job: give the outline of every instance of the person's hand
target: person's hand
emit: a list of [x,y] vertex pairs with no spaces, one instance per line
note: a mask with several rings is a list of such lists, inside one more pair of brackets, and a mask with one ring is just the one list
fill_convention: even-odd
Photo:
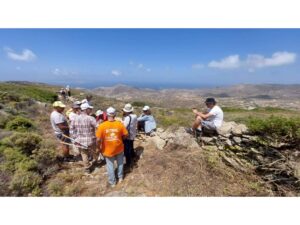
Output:
[[194,114],[197,114],[198,112],[198,110],[194,108],[193,110],[192,110]]

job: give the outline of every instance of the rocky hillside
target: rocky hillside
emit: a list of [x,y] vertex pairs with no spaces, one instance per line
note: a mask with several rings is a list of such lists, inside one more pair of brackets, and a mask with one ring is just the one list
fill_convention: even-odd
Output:
[[[135,142],[135,150],[139,157],[136,160],[134,169],[126,174],[124,182],[112,189],[107,186],[107,176],[104,162],[100,162],[90,174],[85,173],[81,161],[70,163],[63,163],[57,160],[56,156],[59,146],[53,135],[49,121],[49,117],[51,110],[51,103],[56,97],[57,87],[37,84],[10,84],[0,84],[0,196],[7,196],[299,196],[299,160],[300,120],[295,117],[288,118],[280,117],[262,117],[252,117],[246,125],[233,122],[226,122],[223,126],[218,135],[196,138],[186,133],[178,119],[190,124],[191,114],[186,110],[172,110],[158,106],[153,108],[153,112],[158,120],[159,128],[154,137],[146,137],[141,134]],[[124,101],[109,98],[94,96],[93,103],[96,109],[104,109],[110,105],[114,105],[118,110],[124,105]],[[73,100],[83,98],[84,94],[82,89],[79,93],[75,91]],[[71,106],[71,100],[65,103]],[[276,114],[277,110],[269,112]],[[137,112],[140,108],[136,106]]]

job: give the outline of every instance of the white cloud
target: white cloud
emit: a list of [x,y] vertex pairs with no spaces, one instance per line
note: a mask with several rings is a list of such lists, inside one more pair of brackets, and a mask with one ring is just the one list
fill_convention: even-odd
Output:
[[8,48],[4,48],[5,52],[6,50],[7,56],[7,57],[13,60],[20,61],[28,62],[31,61],[35,60],[37,57],[32,51],[28,49],[24,49],[21,53],[14,53],[16,52],[12,49]]
[[[254,72],[256,68],[272,67],[286,65],[294,63],[296,60],[297,55],[298,54],[284,51],[282,52],[277,52],[273,53],[271,57],[269,57],[269,58],[259,54],[248,54],[245,60],[240,60],[240,59],[239,55],[231,55],[222,59],[218,61],[211,61],[208,65],[209,67],[221,69],[234,69],[241,68],[241,67],[245,68],[250,72]],[[193,67],[194,69],[194,64]]]
[[134,65],[134,62],[133,61],[129,61],[129,65]]
[[17,65],[16,70],[20,71],[21,69],[22,68],[18,66]]
[[240,60],[239,55],[231,55],[227,57],[223,59],[222,59],[219,61],[211,61],[208,65],[209,67],[221,69],[232,69],[240,67]]
[[276,52],[269,58],[267,58],[262,55],[254,54],[252,54],[248,55],[246,62],[246,64],[250,67],[260,68],[265,67],[274,66],[278,66],[290,64],[294,63],[296,59],[296,55],[295,53],[283,52]]
[[137,68],[140,69],[141,69],[145,66],[144,65],[140,63],[141,64],[138,64]]
[[75,72],[70,72],[65,69],[62,69],[56,68],[52,70],[52,74],[56,75],[57,76],[61,76],[68,77],[70,75],[71,77],[72,73],[74,76]]
[[151,68],[147,68],[146,70],[147,72],[151,72]]
[[122,72],[118,70],[113,70],[112,69],[111,74],[117,77],[123,74],[122,73]]
[[204,68],[204,65],[202,64],[193,64],[192,67],[194,69],[200,69]]

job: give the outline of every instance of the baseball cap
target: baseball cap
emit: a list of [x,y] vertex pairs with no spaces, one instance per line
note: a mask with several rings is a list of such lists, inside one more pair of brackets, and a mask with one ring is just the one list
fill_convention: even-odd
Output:
[[133,109],[132,105],[128,103],[128,105],[127,103],[123,109],[124,112],[132,112],[133,110]]
[[110,116],[114,116],[116,114],[116,110],[112,107],[110,107],[105,111],[107,111],[107,115]]
[[103,111],[101,110],[97,110],[95,114],[97,116],[104,114],[103,113]]
[[84,104],[81,104],[80,108],[82,109],[80,110],[85,110],[89,108],[92,109],[93,109],[93,106],[91,106],[87,103],[82,103]]
[[64,108],[67,106],[65,105],[60,101],[56,101],[53,103],[53,107],[57,107]]
[[205,102],[206,103],[216,103],[215,99],[213,98],[207,98]]
[[80,108],[80,105],[75,103],[73,103],[72,108],[76,109]]
[[146,105],[146,106],[143,107],[143,111],[147,111],[150,110],[150,107]]

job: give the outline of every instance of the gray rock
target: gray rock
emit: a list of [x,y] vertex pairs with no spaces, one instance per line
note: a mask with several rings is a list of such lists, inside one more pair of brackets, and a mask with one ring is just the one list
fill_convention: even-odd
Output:
[[205,143],[213,143],[215,139],[212,137],[201,137],[201,140]]
[[154,143],[155,147],[159,150],[163,150],[164,146],[165,148],[166,143],[167,142],[158,136],[152,136],[154,137],[149,138],[151,142],[152,141]]
[[228,139],[225,141],[225,145],[230,146],[232,146],[232,142]]
[[240,137],[235,136],[234,135],[233,140],[237,145],[241,144],[242,140]]
[[240,135],[244,134],[248,132],[248,127],[247,129],[246,125],[242,124],[238,124],[232,128],[232,133],[235,135]]

